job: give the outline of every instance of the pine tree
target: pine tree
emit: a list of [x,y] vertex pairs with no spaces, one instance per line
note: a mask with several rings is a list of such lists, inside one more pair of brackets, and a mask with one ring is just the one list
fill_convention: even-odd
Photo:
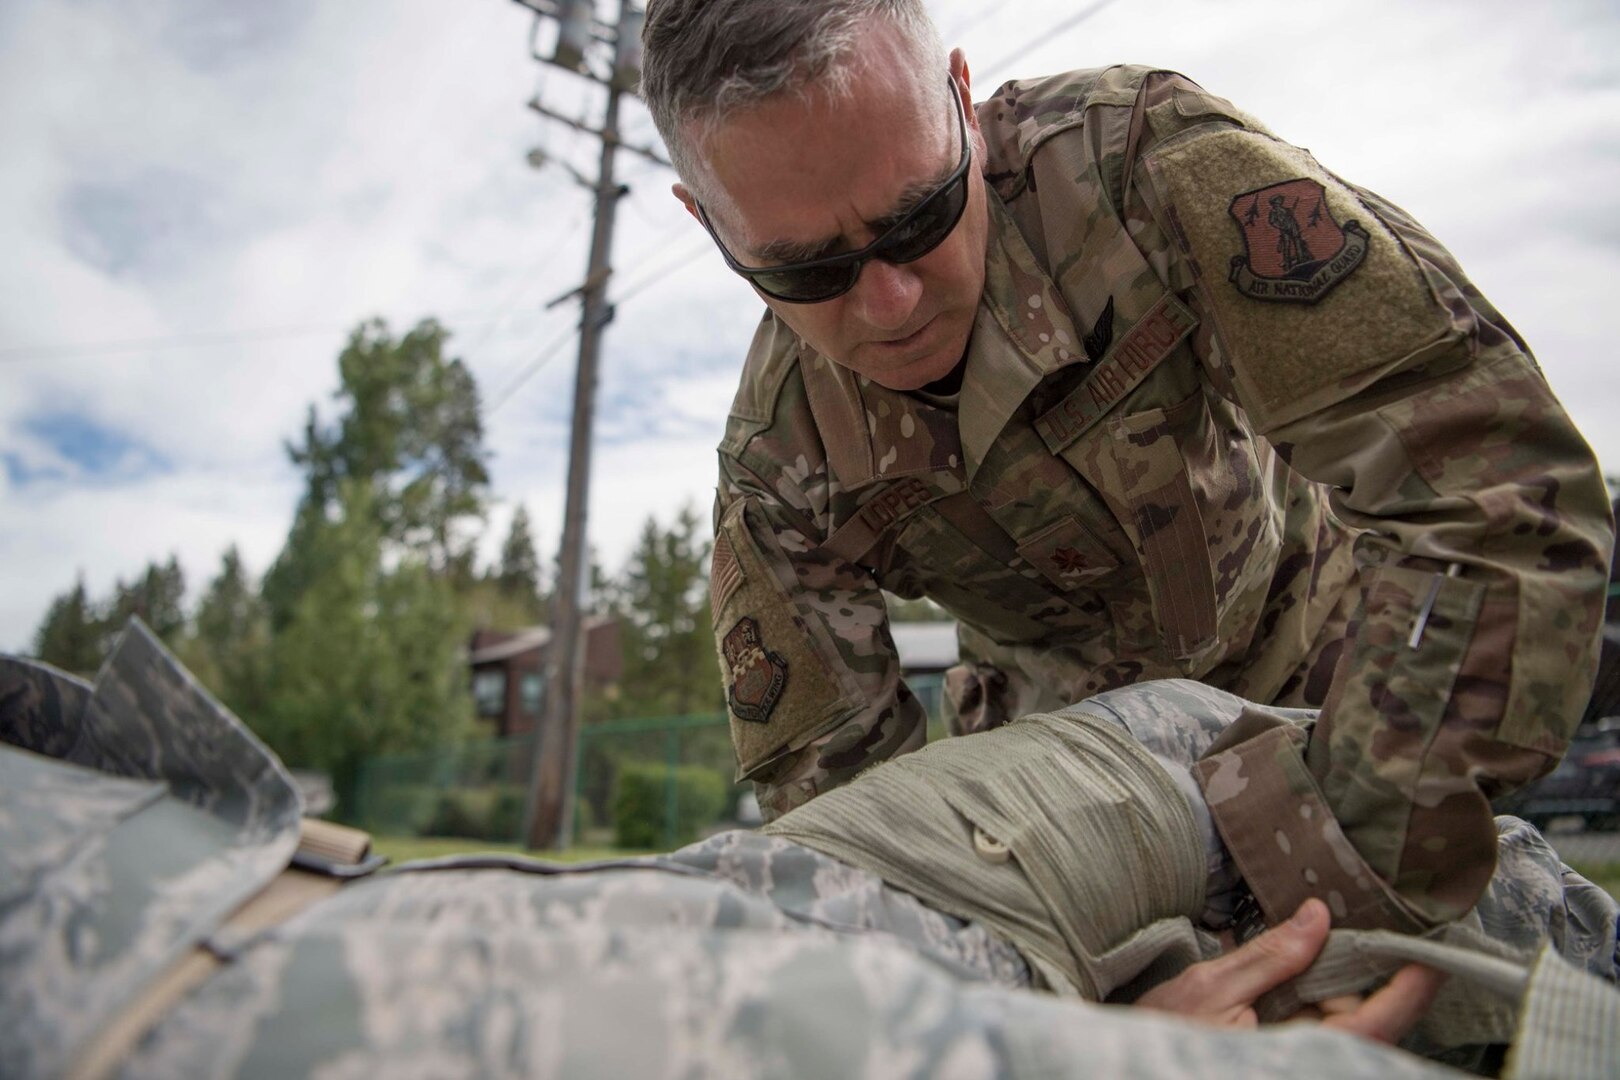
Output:
[[667,530],[649,517],[615,594],[613,608],[620,617],[624,662],[622,690],[613,710],[622,716],[677,715],[713,711],[722,706],[721,683],[711,632],[707,574],[711,543],[697,513],[686,506]]
[[35,635],[34,653],[37,658],[69,672],[88,678],[93,678],[103,658],[102,642],[106,628],[89,601],[82,573],[70,591],[54,599]]
[[531,530],[529,517],[525,506],[519,505],[514,513],[509,531],[502,548],[496,579],[497,588],[503,596],[522,605],[531,612],[533,621],[539,621],[544,610],[540,578],[540,565]]
[[190,669],[229,707],[252,726],[262,718],[267,699],[270,655],[270,623],[267,605],[254,588],[242,562],[238,549],[233,545],[223,554],[220,572],[209,585],[199,603],[194,620],[194,632],[180,652]]
[[363,759],[374,754],[426,749],[458,739],[464,733],[472,711],[461,648],[465,636],[450,583],[430,571],[422,555],[407,554],[388,567],[383,557],[385,541],[366,485],[346,481],[339,484],[339,506],[332,518],[312,525],[300,538],[309,548],[299,557],[316,569],[271,648],[271,687],[259,732],[290,764],[329,769],[341,788]]
[[305,489],[285,545],[266,576],[262,596],[273,636],[261,732],[292,764],[332,769],[340,786],[367,755],[435,746],[460,737],[471,714],[463,650],[478,585],[472,562],[489,482],[475,382],[462,362],[445,357],[446,330],[427,319],[399,339],[379,320],[356,328],[339,358],[338,414],[325,425],[312,407],[299,443],[286,446],[289,456],[305,475]]
[[178,647],[186,628],[184,601],[186,589],[183,572],[176,557],[172,555],[165,564],[150,563],[143,573],[128,584],[119,579],[106,623],[109,632],[115,634],[123,629],[132,617],[139,617],[157,637],[172,648]]

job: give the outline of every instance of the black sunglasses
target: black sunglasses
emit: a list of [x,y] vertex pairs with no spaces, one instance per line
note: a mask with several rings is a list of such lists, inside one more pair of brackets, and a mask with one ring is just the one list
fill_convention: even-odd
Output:
[[966,180],[971,157],[962,103],[954,80],[948,80],[949,93],[955,105],[962,148],[961,158],[951,175],[881,236],[857,251],[769,267],[749,267],[738,262],[719,238],[700,203],[696,205],[699,220],[712,237],[729,268],[746,279],[767,296],[790,303],[817,303],[834,299],[854,288],[864,263],[875,258],[893,264],[904,264],[922,258],[941,244],[959,223],[968,201]]

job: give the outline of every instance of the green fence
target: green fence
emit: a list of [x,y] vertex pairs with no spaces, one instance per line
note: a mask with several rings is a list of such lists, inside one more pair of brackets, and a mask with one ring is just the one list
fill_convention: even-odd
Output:
[[[734,783],[735,763],[724,713],[611,721],[584,725],[579,734],[575,764],[574,842],[587,845],[669,849],[725,826],[754,826],[759,820],[750,785]],[[366,761],[358,773],[350,806],[339,805],[338,814],[381,836],[449,836],[504,843],[521,841],[527,781],[533,763],[532,735],[512,738],[471,741],[430,753],[381,756]],[[929,739],[943,737],[940,676],[920,674],[907,680],[929,714]]]
[[[575,842],[641,848],[672,848],[721,827],[758,823],[750,808],[750,786],[733,783],[735,765],[724,715],[701,715],[613,721],[587,725],[580,731],[575,761]],[[397,836],[447,836],[506,843],[521,841],[527,780],[533,761],[532,736],[473,741],[423,754],[377,756],[363,764],[355,785],[352,806],[338,812],[375,834]]]
[[581,728],[575,764],[575,842],[610,843],[620,846],[672,848],[724,825],[757,825],[757,817],[748,808],[752,785],[734,783],[735,765],[726,718],[721,714],[609,721]]
[[422,754],[375,756],[362,764],[352,791],[353,806],[338,805],[337,814],[378,835],[411,836],[454,836],[501,842],[515,841],[521,836],[526,785],[532,758],[532,737],[470,741]]

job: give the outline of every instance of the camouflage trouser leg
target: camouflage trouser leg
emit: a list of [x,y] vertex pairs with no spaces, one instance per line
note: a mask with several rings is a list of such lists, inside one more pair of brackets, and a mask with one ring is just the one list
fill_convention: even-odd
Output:
[[789,918],[810,925],[859,934],[877,933],[899,939],[938,963],[967,977],[987,980],[1002,986],[1023,988],[1031,985],[1031,970],[1017,949],[982,925],[929,907],[915,896],[885,882],[882,877],[800,844],[755,832],[726,831],[653,860],[674,863],[724,881],[771,904]]
[[[1620,978],[1620,906],[1607,893],[1564,864],[1537,829],[1514,817],[1498,817],[1498,861],[1494,876],[1475,908],[1489,936],[1528,954],[1549,940],[1568,962],[1612,982]],[[1124,727],[1173,773],[1192,801],[1202,800],[1187,770],[1250,703],[1234,695],[1187,680],[1161,680],[1108,691],[1066,709],[1112,720]],[[1218,924],[1222,911],[1219,898],[1230,895],[1236,875],[1210,823],[1205,841],[1211,852],[1211,901],[1205,917]],[[1265,708],[1266,713],[1304,724],[1314,721],[1316,710]],[[1200,822],[1210,822],[1206,810]]]

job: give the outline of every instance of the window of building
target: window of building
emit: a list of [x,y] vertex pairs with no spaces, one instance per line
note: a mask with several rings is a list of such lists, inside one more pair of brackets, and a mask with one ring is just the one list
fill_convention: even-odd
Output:
[[472,689],[478,715],[485,717],[498,717],[505,713],[506,683],[506,673],[501,670],[486,670],[473,673]]
[[522,677],[520,685],[521,712],[529,716],[538,718],[543,711],[545,680],[541,673],[525,673]]

